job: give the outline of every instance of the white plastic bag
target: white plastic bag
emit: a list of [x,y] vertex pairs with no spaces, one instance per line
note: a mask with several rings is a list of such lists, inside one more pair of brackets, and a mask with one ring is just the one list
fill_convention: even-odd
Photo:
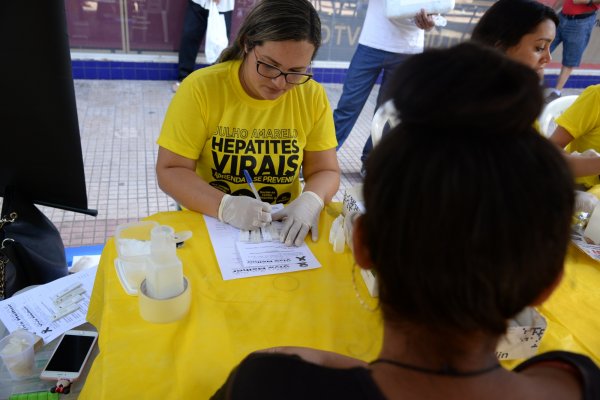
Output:
[[205,42],[205,54],[207,62],[211,64],[215,62],[221,53],[228,45],[228,40],[224,16],[218,12],[217,5],[214,1],[210,1],[209,16],[208,15],[207,28]]
[[422,8],[429,14],[436,14],[447,13],[455,8],[455,0],[385,0],[385,9],[386,17],[393,20],[398,18],[400,19],[414,17]]

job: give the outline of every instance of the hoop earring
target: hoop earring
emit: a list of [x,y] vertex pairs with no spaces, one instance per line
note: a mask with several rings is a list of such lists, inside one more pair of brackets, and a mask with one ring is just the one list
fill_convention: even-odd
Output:
[[355,274],[356,266],[356,262],[354,262],[352,266],[351,275],[352,273],[352,282],[354,291],[357,298],[361,306],[365,309],[370,312],[375,312],[379,307],[378,303],[373,307],[369,306],[367,303],[360,294],[357,287]]

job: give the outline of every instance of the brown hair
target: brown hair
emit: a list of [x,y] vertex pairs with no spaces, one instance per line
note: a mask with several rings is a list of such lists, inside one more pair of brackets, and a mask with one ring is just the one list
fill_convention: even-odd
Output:
[[244,20],[232,45],[222,52],[217,62],[222,62],[244,58],[245,50],[250,50],[266,41],[285,41],[289,40],[300,41],[306,40],[314,45],[315,49],[312,59],[314,58],[321,44],[321,24],[318,14],[311,3],[307,0],[262,0],[257,3]]
[[425,51],[402,64],[388,83],[386,92],[393,100],[401,122],[385,136],[369,156],[364,189],[366,212],[362,220],[363,234],[379,281],[380,301],[386,320],[408,321],[438,333],[485,332],[499,335],[505,331],[507,321],[529,305],[554,283],[561,272],[569,238],[574,193],[572,176],[559,150],[535,130],[533,124],[542,107],[543,99],[537,76],[533,70],[507,58],[495,50],[471,43],[465,43],[449,49]]

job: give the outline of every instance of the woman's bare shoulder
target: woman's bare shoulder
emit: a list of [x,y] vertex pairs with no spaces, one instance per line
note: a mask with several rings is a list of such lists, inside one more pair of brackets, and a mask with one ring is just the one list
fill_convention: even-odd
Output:
[[275,347],[257,351],[257,353],[269,353],[295,355],[308,362],[319,365],[332,368],[354,368],[358,367],[367,368],[369,364],[364,361],[351,357],[337,353],[316,349],[304,347],[285,346],[281,347]]

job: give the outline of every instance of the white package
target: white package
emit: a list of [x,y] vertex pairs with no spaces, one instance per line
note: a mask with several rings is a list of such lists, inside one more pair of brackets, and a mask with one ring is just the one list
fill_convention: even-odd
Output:
[[390,19],[401,18],[407,18],[414,17],[422,8],[429,14],[435,14],[446,13],[454,9],[455,4],[455,0],[385,0],[385,7],[386,17]]

